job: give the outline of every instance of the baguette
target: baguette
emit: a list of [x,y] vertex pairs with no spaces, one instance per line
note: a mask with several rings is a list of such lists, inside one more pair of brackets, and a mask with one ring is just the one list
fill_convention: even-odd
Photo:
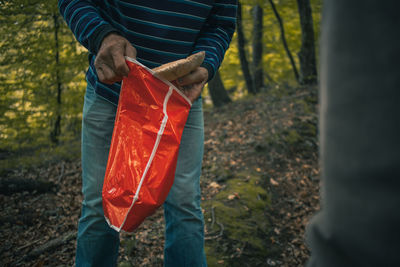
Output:
[[171,82],[188,74],[195,70],[195,69],[201,65],[205,57],[205,52],[201,51],[186,58],[164,64],[160,66],[153,69],[156,76]]

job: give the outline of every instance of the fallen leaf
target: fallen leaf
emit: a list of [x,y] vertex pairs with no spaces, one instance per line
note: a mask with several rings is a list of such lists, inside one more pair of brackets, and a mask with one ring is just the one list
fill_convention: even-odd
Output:
[[236,195],[232,194],[228,195],[227,199],[228,197],[228,200],[232,200],[236,198]]
[[211,188],[219,189],[221,186],[216,182],[211,182],[209,185],[210,189]]
[[270,181],[271,185],[275,186],[279,186],[279,183],[275,180],[272,178],[270,178]]

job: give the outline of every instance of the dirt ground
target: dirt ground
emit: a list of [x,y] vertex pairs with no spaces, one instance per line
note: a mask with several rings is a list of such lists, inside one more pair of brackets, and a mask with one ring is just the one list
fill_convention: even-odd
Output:
[[[309,219],[319,208],[319,181],[317,127],[317,98],[315,90],[307,88],[285,89],[280,88],[267,94],[263,94],[235,102],[218,109],[213,108],[205,109],[205,151],[201,184],[203,201],[212,200],[230,179],[238,173],[245,171],[254,172],[262,178],[262,187],[269,193],[270,205],[266,206],[264,213],[269,226],[265,241],[267,254],[252,254],[251,246],[239,241],[234,244],[226,232],[221,231],[220,235],[211,235],[210,220],[206,220],[206,246],[216,241],[226,247],[213,264],[217,266],[304,266],[310,253],[305,243],[304,232]],[[25,191],[12,194],[0,194],[0,240],[0,266],[72,266],[74,261],[75,237],[82,198],[81,193],[81,168],[79,159],[72,161],[64,161],[31,169],[20,169],[9,172],[5,178],[22,179],[20,178],[39,179],[53,182],[55,186],[50,192],[42,193]],[[157,212],[146,220],[134,234],[121,234],[119,266],[162,266],[163,259],[164,227],[163,211],[161,207]]]

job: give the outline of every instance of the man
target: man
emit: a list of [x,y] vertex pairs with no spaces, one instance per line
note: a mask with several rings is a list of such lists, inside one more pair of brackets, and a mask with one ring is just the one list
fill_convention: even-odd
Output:
[[400,266],[400,141],[400,48],[400,40],[399,36],[400,20],[398,13],[400,3],[394,0],[384,1],[362,0],[325,0],[322,26],[321,53],[321,107],[320,120],[322,179],[322,210],[313,220],[307,231],[307,236],[312,252],[308,266],[317,267]]
[[193,72],[177,81],[180,88],[192,88],[184,92],[193,103],[182,137],[179,153],[174,184],[164,205],[164,210],[166,225],[164,259],[165,266],[207,266],[204,251],[204,223],[200,205],[200,190],[199,181],[203,152],[203,119],[200,95],[205,83],[212,78],[220,65],[234,31],[237,4],[235,0],[209,0],[187,1],[180,0],[128,1],[109,0],[101,1],[83,1],[59,0],[59,9],[78,41],[89,50],[89,67],[86,77],[88,83],[84,103],[82,133],[82,169],[83,193],[82,214],[79,221],[76,260],[76,266],[114,266],[117,261],[119,241],[118,233],[109,227],[103,217],[101,194],[102,187],[122,77],[127,75],[129,70],[125,62],[124,56],[134,58],[150,68],[185,57],[199,51],[206,51],[205,62]]

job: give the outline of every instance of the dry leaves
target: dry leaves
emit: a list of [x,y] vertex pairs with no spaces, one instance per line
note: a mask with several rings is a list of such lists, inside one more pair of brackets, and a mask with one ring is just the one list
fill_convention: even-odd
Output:
[[[304,266],[309,254],[308,250],[304,242],[304,229],[310,217],[319,207],[319,174],[316,136],[312,134],[312,127],[316,125],[315,104],[308,104],[308,97],[315,100],[316,96],[311,93],[307,94],[307,89],[297,89],[287,96],[260,95],[255,98],[235,102],[222,108],[205,111],[205,151],[201,184],[203,199],[211,199],[216,193],[224,188],[226,182],[237,173],[243,170],[255,171],[266,178],[263,186],[271,192],[272,206],[266,211],[266,220],[271,222],[270,246],[264,249],[272,251],[268,259],[260,259],[245,247],[238,247],[234,244],[226,244],[222,235],[219,239],[220,245],[226,249],[226,255],[216,263],[222,266],[228,265],[232,260],[245,266]],[[14,171],[9,177],[44,178],[59,184],[57,192],[41,194],[19,193],[9,196],[0,195],[0,237],[3,243],[0,249],[0,266],[46,266],[73,265],[75,249],[75,242],[71,241],[61,247],[47,252],[35,258],[23,258],[32,250],[70,231],[76,231],[82,197],[81,192],[80,164],[78,160],[74,162],[61,162],[55,165],[32,170]],[[120,262],[128,262],[133,266],[162,266],[163,257],[164,229],[163,210],[159,209],[154,215],[147,219],[135,233],[121,235]],[[241,195],[233,193],[227,197],[233,201],[239,200]],[[206,229],[212,222],[206,222]]]

